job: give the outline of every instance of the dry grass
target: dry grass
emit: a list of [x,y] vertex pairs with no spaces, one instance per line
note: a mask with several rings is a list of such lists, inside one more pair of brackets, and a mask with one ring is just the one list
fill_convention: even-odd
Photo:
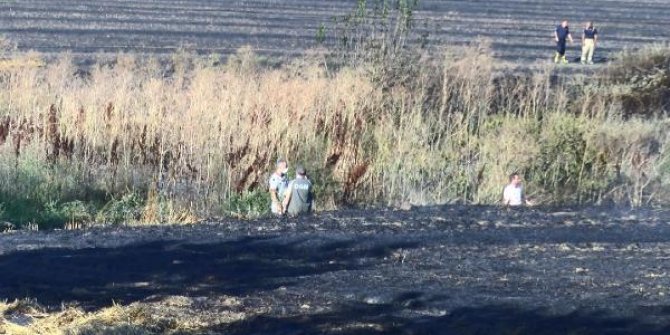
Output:
[[[245,48],[223,65],[185,54],[176,54],[168,69],[157,61],[120,54],[114,64],[99,64],[88,73],[77,72],[68,56],[44,66],[4,66],[0,71],[0,176],[0,190],[59,204],[100,193],[116,200],[127,193],[137,193],[145,205],[134,217],[141,221],[195,221],[195,217],[222,214],[225,202],[250,190],[263,189],[274,160],[280,156],[306,164],[318,186],[321,209],[331,209],[341,203],[364,201],[369,202],[430,204],[458,200],[481,203],[496,203],[507,175],[514,170],[526,174],[530,190],[547,202],[586,202],[623,201],[641,205],[659,201],[667,183],[666,124],[655,119],[624,120],[621,102],[608,93],[606,86],[589,83],[585,77],[552,83],[553,69],[549,68],[529,75],[501,76],[485,41],[435,59],[426,56],[408,69],[397,69],[380,76],[378,69],[361,66],[328,70],[321,60],[301,59],[275,70],[258,67],[254,53]],[[7,62],[37,64],[38,56],[12,58]],[[644,147],[653,138],[653,148]],[[264,198],[255,203],[262,207]]]
[[139,308],[124,308],[120,306],[109,307],[95,313],[87,313],[78,308],[70,307],[58,312],[48,313],[41,306],[29,301],[16,301],[12,303],[5,303],[0,305],[0,312],[2,316],[2,323],[0,330],[3,334],[26,335],[40,334],[47,335],[88,334],[151,334],[141,325],[147,325],[151,318],[146,312]]
[[76,307],[63,307],[58,311],[48,311],[38,304],[32,301],[26,300],[15,301],[10,303],[0,303],[0,334],[25,335],[81,335],[96,334],[117,335],[184,334],[200,334],[205,333],[206,329],[245,319],[247,315],[243,312],[229,311],[225,308],[235,308],[239,303],[235,298],[222,299],[216,311],[210,311],[194,308],[192,298],[174,296],[165,298],[157,302],[149,303],[138,302],[127,306],[115,305],[92,312],[88,312]]

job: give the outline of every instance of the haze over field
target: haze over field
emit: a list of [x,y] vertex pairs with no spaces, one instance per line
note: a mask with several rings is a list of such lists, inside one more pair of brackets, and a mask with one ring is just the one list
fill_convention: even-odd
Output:
[[[345,16],[357,5],[355,0],[330,1],[326,0],[185,1],[169,0],[135,1],[112,0],[100,1],[78,0],[12,0],[0,2],[0,32],[15,41],[22,50],[31,49],[48,53],[69,52],[86,54],[104,52],[133,51],[144,53],[171,53],[181,47],[208,53],[228,54],[245,45],[250,45],[259,53],[275,55],[295,55],[316,45],[316,34],[321,25],[325,25],[327,38],[333,36],[333,18]],[[582,1],[516,0],[472,1],[454,0],[421,0],[415,17],[419,30],[427,33],[432,45],[442,47],[467,43],[480,36],[491,38],[495,54],[506,59],[529,61],[547,59],[552,53],[552,28],[562,17],[571,20],[574,31],[579,31],[584,20],[595,20],[602,36],[602,43],[599,48],[599,57],[607,57],[613,52],[627,47],[637,48],[650,43],[667,41],[670,37],[670,29],[664,29],[670,7],[670,1],[648,0]]]

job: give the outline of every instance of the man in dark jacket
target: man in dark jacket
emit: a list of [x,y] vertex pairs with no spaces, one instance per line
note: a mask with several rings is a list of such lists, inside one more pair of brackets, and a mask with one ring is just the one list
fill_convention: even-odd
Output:
[[306,170],[301,166],[296,166],[296,178],[290,182],[286,191],[283,202],[283,207],[288,215],[294,217],[299,215],[308,213],[312,211],[313,200],[312,185],[306,175]]
[[554,59],[554,63],[560,63],[567,64],[568,62],[565,55],[566,51],[566,43],[568,39],[573,44],[573,39],[570,32],[567,20],[563,20],[561,24],[556,27],[554,35],[555,41],[557,45],[557,50]]

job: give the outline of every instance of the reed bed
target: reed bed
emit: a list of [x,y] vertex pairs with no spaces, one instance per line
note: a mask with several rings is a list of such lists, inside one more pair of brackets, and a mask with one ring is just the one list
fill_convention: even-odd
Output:
[[[351,204],[398,206],[402,204],[425,205],[458,201],[481,204],[497,204],[508,174],[515,171],[524,174],[529,194],[542,204],[575,203],[614,203],[640,206],[666,203],[670,178],[668,126],[662,99],[644,99],[631,103],[631,85],[641,85],[613,64],[592,76],[564,76],[552,66],[531,72],[509,70],[509,64],[498,66],[485,42],[439,55],[421,55],[404,62],[332,66],[326,57],[305,57],[274,68],[262,67],[253,51],[245,47],[223,64],[215,58],[178,53],[167,62],[120,53],[113,62],[100,62],[82,72],[66,54],[57,61],[45,62],[40,54],[11,54],[0,62],[0,200],[3,217],[16,225],[67,226],[114,223],[196,222],[201,218],[224,215],[251,217],[265,214],[267,205],[266,182],[276,158],[285,156],[291,165],[304,163],[316,186],[318,210],[328,210]],[[662,77],[653,71],[653,88],[668,88]],[[667,48],[656,47],[655,52],[668,56]]]

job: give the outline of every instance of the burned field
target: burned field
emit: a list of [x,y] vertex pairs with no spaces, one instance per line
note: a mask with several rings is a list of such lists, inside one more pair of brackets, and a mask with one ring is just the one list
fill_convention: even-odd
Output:
[[[117,328],[104,334],[493,334],[670,334],[670,211],[653,209],[579,208],[537,208],[513,210],[496,207],[451,205],[407,210],[340,210],[294,220],[269,218],[249,221],[219,220],[190,225],[127,227],[119,225],[73,231],[13,231],[0,234],[0,334],[55,333],[28,328],[57,314],[71,321],[103,313],[117,315],[106,325],[113,328],[119,320],[139,331]],[[69,52],[78,60],[88,60],[102,53],[128,52],[134,55],[157,55],[169,57],[181,49],[206,54],[228,55],[246,44],[263,56],[291,57],[315,47],[320,25],[325,24],[325,47],[336,47],[329,23],[353,10],[357,1],[270,0],[242,1],[13,0],[0,2],[0,38],[16,43],[19,51],[36,50],[47,58]],[[426,32],[437,57],[441,48],[465,44],[482,37],[490,39],[494,56],[515,62],[545,63],[553,53],[552,29],[558,19],[569,18],[577,32],[582,21],[595,20],[603,38],[596,57],[602,62],[622,50],[669,40],[670,30],[663,29],[670,2],[658,0],[563,1],[527,0],[463,1],[427,0],[414,12],[418,35]],[[34,119],[48,120],[49,134],[56,134],[56,105],[48,101],[49,116]],[[640,138],[653,138],[656,127],[642,128]],[[118,138],[110,142],[110,162],[115,161]],[[273,85],[250,96],[263,100]],[[30,329],[21,333],[6,330],[9,324]],[[454,112],[469,110],[472,105],[455,103]],[[48,136],[60,153],[61,136]],[[609,127],[620,130],[629,124],[612,122]],[[424,158],[449,146],[426,150]],[[42,108],[26,102],[25,112]],[[125,91],[134,102],[134,85]],[[571,46],[570,57],[576,56],[578,46]],[[240,95],[234,89],[222,97]],[[34,90],[52,95],[53,89]],[[70,334],[103,333],[90,330]],[[19,199],[10,183],[11,196]],[[213,93],[210,101],[222,101]],[[101,106],[116,106],[106,100]],[[89,92],[74,90],[83,97]]]
[[201,324],[193,334],[311,334],[316,333],[349,334],[369,333],[430,334],[442,333],[465,334],[511,333],[520,334],[667,334],[670,330],[670,212],[657,210],[578,209],[545,209],[507,210],[494,207],[448,206],[399,211],[374,211],[350,210],[324,214],[295,221],[270,219],[246,222],[226,221],[188,226],[96,229],[84,231],[19,232],[0,235],[0,299],[30,299],[57,311],[63,302],[93,310],[116,304],[143,305],[157,313],[191,315]]
[[[338,1],[297,0],[275,1],[264,0],[246,1],[180,1],[172,0],[150,1],[123,1],[115,0],[97,1],[11,0],[0,2],[0,32],[16,42],[20,50],[32,50],[56,54],[66,51],[87,57],[100,52],[134,52],[148,54],[171,54],[180,48],[202,52],[226,55],[245,45],[251,45],[258,53],[277,56],[292,56],[316,46],[316,38],[320,26],[324,25],[327,43],[334,44],[333,18],[342,17],[356,8],[356,0]],[[497,55],[502,58],[515,61],[531,62],[549,59],[553,50],[552,30],[557,21],[563,18],[570,19],[577,38],[584,20],[595,20],[603,38],[597,55],[601,60],[625,48],[636,48],[650,43],[667,41],[670,37],[670,30],[663,29],[670,7],[670,2],[658,0],[561,1],[537,0],[490,0],[486,1],[440,0],[422,0],[414,16],[418,34],[427,33],[431,45],[441,48],[468,43],[479,37],[489,38]],[[577,46],[573,46],[568,55],[577,56]],[[369,1],[368,7],[373,8],[373,1]]]

